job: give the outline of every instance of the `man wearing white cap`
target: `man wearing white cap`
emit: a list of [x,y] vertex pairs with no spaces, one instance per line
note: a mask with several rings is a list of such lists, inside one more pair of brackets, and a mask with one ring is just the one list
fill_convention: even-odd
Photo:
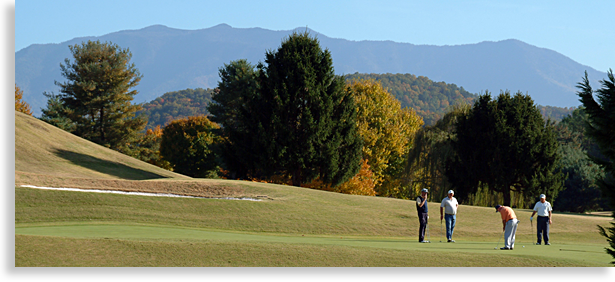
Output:
[[456,216],[458,205],[458,203],[455,197],[453,197],[454,193],[453,189],[448,191],[448,196],[443,199],[440,206],[441,224],[444,217],[446,221],[446,232],[447,242],[456,242],[452,238],[453,233],[456,221]]
[[544,240],[545,245],[550,245],[549,240],[549,227],[552,223],[552,208],[550,203],[546,201],[546,197],[543,193],[540,196],[540,201],[536,203],[533,209],[533,212],[529,220],[532,221],[535,214],[538,214],[537,225],[537,241],[536,245],[541,245],[541,233]]

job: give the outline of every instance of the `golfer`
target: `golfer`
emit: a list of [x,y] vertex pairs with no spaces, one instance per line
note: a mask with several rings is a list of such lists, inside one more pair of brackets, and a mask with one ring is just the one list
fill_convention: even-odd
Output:
[[419,230],[419,242],[422,243],[429,243],[429,241],[425,241],[424,239],[426,227],[428,222],[428,208],[427,199],[428,189],[422,189],[421,194],[421,196],[418,196],[416,200],[416,207],[418,212],[418,216],[420,225]]
[[454,190],[448,190],[448,196],[443,199],[441,203],[440,209],[441,223],[444,217],[446,221],[446,232],[447,242],[456,242],[452,238],[456,221],[456,215],[458,207],[458,202],[454,196]]
[[533,212],[529,220],[532,221],[535,214],[538,214],[537,225],[537,241],[536,245],[541,245],[541,233],[544,240],[545,245],[550,245],[549,240],[549,228],[552,223],[552,207],[550,203],[546,201],[546,197],[543,193],[540,196],[540,201],[536,203],[533,209]]
[[505,241],[504,242],[505,246],[500,249],[502,250],[513,250],[514,246],[515,238],[518,222],[516,215],[512,209],[512,208],[505,206],[495,205],[496,212],[500,212],[502,220]]

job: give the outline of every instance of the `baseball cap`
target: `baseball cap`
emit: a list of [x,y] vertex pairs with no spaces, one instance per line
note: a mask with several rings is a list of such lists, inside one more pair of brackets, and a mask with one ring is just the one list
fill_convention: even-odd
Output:
[[541,198],[546,198],[545,194],[541,194],[540,197]]
[[496,205],[495,207],[497,213],[498,211],[501,206],[502,205]]
[[420,191],[423,192],[428,193],[428,189],[425,188]]
[[449,194],[454,194],[454,191],[453,190],[449,190],[448,193]]

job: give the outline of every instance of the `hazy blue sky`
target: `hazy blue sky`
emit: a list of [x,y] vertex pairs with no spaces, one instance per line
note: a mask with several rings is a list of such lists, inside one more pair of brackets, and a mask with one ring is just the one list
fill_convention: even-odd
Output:
[[518,39],[535,46],[554,50],[580,63],[604,72],[615,67],[615,35],[613,31],[613,16],[615,12],[615,1],[597,1],[593,0],[575,1],[560,0],[554,1],[497,1],[493,0],[459,1],[368,1],[362,0],[346,1],[322,0],[300,1],[243,1],[221,0],[213,1],[179,0],[167,1],[157,0],[15,0],[15,52],[34,43],[59,43],[81,36],[98,36],[121,30],[139,29],[155,24],[161,24],[173,28],[193,30],[207,28],[223,23],[239,28],[259,27],[274,30],[288,30],[306,26],[329,37],[353,40],[388,40],[416,44],[443,45],[454,45],[511,39]]

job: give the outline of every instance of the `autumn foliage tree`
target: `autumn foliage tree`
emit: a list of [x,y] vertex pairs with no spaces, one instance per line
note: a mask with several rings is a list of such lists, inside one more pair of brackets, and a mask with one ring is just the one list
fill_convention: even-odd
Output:
[[26,114],[32,116],[32,112],[30,106],[24,101],[22,101],[23,96],[23,92],[15,83],[15,110]]
[[374,175],[366,159],[361,160],[361,167],[358,173],[350,179],[340,185],[333,187],[329,184],[323,183],[321,179],[316,179],[309,183],[301,185],[304,187],[347,194],[353,195],[376,196],[376,192],[374,189],[376,183]]
[[198,116],[176,120],[165,126],[162,132],[162,137],[160,145],[160,153],[163,159],[169,162],[173,170],[178,173],[193,177],[203,178],[214,177],[218,164],[217,156],[215,147],[220,143],[220,137],[214,131],[220,126],[212,122],[205,116]]
[[414,135],[423,124],[423,120],[410,108],[401,108],[400,102],[377,82],[372,80],[349,81],[347,91],[353,95],[357,105],[357,125],[359,134],[363,142],[362,156],[372,170],[377,194],[381,196],[410,197],[409,191],[403,187],[401,179],[406,163],[406,156],[412,144]]
[[162,158],[160,151],[160,147],[162,139],[163,131],[160,125],[159,125],[152,129],[148,129],[138,137],[136,141],[126,145],[125,155],[126,154],[138,159],[157,166],[169,170],[172,168],[170,163]]

